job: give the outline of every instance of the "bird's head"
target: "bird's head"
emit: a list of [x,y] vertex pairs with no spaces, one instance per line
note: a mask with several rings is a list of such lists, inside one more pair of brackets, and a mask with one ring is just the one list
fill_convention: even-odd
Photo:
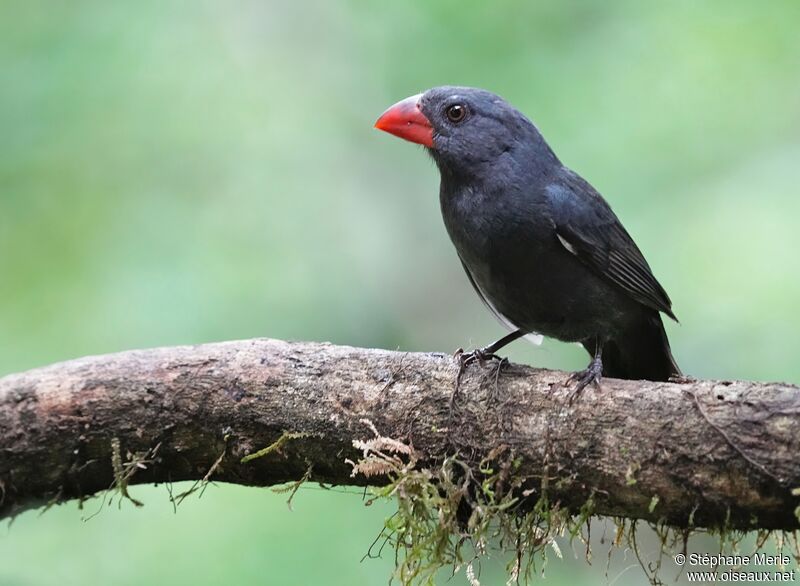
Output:
[[556,159],[536,128],[526,117],[500,97],[482,89],[451,86],[441,86],[407,98],[393,105],[378,118],[375,127],[409,141],[425,145],[442,173],[460,176],[480,176],[501,164],[504,157],[508,159],[502,166],[530,160],[543,162]]

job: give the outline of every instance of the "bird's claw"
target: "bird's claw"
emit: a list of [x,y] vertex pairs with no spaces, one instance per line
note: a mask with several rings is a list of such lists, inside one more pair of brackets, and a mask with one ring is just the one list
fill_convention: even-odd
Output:
[[697,379],[693,377],[686,375],[680,374],[678,375],[671,375],[668,380],[668,382],[678,384],[688,384],[693,383],[697,381]]
[[571,390],[569,396],[569,403],[572,404],[581,394],[586,387],[592,384],[599,390],[601,389],[602,373],[602,362],[598,359],[594,359],[586,369],[573,373],[566,381],[565,386],[569,387],[575,385]]
[[461,347],[452,354],[458,363],[458,372],[456,378],[456,383],[450,399],[451,410],[459,393],[461,378],[466,369],[469,365],[477,362],[482,368],[487,361],[497,360],[497,369],[495,383],[497,383],[497,379],[503,366],[508,363],[508,359],[500,356],[484,348],[476,349],[470,352],[465,352]]
[[459,361],[459,366],[463,369],[469,365],[476,362],[483,366],[485,362],[492,360],[496,360],[501,363],[507,360],[506,359],[484,349],[479,348],[469,352],[465,352],[460,348],[454,353],[454,357]]

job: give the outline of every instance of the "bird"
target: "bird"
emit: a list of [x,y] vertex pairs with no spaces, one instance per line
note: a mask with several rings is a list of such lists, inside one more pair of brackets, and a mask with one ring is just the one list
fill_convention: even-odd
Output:
[[401,100],[386,110],[375,122],[375,128],[424,146],[440,171],[439,200],[445,227],[469,280],[482,302],[511,333],[486,346],[461,356],[467,362],[497,357],[497,351],[519,338],[545,336],[582,345],[591,357],[588,366],[569,377],[575,393],[605,377],[666,381],[682,375],[670,348],[661,313],[677,322],[669,296],[654,276],[645,258],[606,200],[580,175],[563,165],[536,126],[523,114],[498,95],[477,87],[439,86]]

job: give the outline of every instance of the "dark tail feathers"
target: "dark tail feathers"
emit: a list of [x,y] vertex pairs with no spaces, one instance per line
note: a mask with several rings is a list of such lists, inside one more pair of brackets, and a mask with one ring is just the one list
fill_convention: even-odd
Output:
[[[674,376],[680,376],[681,372],[672,355],[668,339],[659,313],[655,312],[641,320],[633,327],[628,329],[623,336],[607,341],[604,345],[602,355],[604,377],[638,380],[665,381]],[[584,344],[591,355],[594,349]]]

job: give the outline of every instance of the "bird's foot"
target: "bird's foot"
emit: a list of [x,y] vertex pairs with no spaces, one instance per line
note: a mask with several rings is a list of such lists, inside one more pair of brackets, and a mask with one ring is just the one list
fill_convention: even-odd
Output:
[[450,399],[450,406],[452,408],[459,393],[461,380],[463,374],[468,366],[473,363],[478,363],[482,368],[487,361],[497,361],[497,370],[495,376],[495,389],[497,387],[500,371],[504,364],[508,364],[508,359],[495,354],[490,347],[476,349],[468,353],[460,348],[454,353],[454,357],[458,362],[459,367],[453,392]]
[[503,362],[507,362],[507,359],[496,354],[487,347],[485,348],[479,348],[470,352],[466,352],[460,348],[454,353],[454,357],[458,360],[461,371],[471,364],[476,362],[483,366],[487,361],[496,360],[501,363]]
[[697,381],[697,379],[691,376],[681,374],[679,375],[671,375],[668,380],[668,382],[679,384],[688,384],[693,383]]
[[571,404],[578,399],[581,394],[586,387],[593,384],[599,391],[601,387],[602,373],[602,360],[596,356],[584,370],[573,373],[567,380],[565,384],[568,387],[574,385],[569,394],[569,403]]

